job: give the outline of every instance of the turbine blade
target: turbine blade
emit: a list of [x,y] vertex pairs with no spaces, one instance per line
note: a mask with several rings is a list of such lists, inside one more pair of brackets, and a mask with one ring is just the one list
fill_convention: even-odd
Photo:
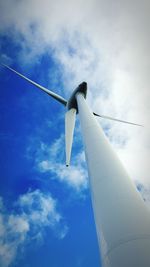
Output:
[[72,149],[73,136],[75,124],[76,113],[76,109],[73,108],[71,109],[66,112],[65,119],[65,135],[66,151],[66,166],[68,167],[70,164],[71,149]]
[[118,119],[103,115],[100,115],[94,112],[93,113],[94,115],[99,117],[107,119],[112,120],[119,122],[120,122],[133,125],[138,126],[144,127],[144,126],[139,124],[126,121]]
[[60,102],[61,103],[66,106],[67,104],[67,100],[66,100],[62,97],[55,93],[42,86],[28,78],[23,75],[10,67],[4,64],[0,64],[16,74],[29,82],[38,88],[45,92],[56,100]]

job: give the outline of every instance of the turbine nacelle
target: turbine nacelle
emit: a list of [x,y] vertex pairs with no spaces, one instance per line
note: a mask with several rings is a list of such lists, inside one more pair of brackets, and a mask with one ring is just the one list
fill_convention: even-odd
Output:
[[87,92],[87,84],[86,82],[82,82],[73,92],[67,103],[67,109],[70,110],[72,108],[76,109],[78,113],[78,109],[76,97],[77,93],[79,93],[83,94],[83,95],[86,100]]

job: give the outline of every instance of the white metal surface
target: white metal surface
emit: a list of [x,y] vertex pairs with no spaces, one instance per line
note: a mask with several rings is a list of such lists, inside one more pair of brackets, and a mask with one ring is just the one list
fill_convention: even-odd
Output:
[[77,94],[77,100],[81,126],[85,149],[90,181],[93,207],[97,232],[102,260],[102,265],[105,267],[150,267],[150,214],[145,204],[135,186],[126,172],[108,141],[96,119],[90,110],[82,94]]
[[71,149],[72,149],[73,136],[75,124],[76,113],[76,109],[72,108],[73,109],[68,110],[65,115],[65,135],[66,151],[66,166],[69,166],[70,164]]

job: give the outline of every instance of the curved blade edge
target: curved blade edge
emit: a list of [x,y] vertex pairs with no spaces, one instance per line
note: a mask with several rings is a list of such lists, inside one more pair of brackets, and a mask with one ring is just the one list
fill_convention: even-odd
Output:
[[111,120],[124,123],[132,125],[144,127],[143,125],[131,122],[122,120],[107,116],[103,115],[100,115],[94,112],[93,113],[94,115],[99,117]]
[[67,100],[66,100],[62,97],[55,93],[42,86],[35,82],[23,75],[12,68],[2,63],[1,64],[1,65],[13,72],[19,76],[32,84],[38,88],[42,90],[52,97],[56,100],[60,102],[62,104],[66,106],[67,104]]

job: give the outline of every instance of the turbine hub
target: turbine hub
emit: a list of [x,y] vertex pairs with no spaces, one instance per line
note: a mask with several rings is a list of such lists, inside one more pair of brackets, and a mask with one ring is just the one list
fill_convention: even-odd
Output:
[[86,82],[82,82],[73,92],[71,96],[68,101],[67,106],[68,110],[72,109],[70,108],[75,108],[77,111],[78,113],[78,108],[76,98],[76,94],[78,93],[82,93],[85,99],[86,99],[87,91],[87,84]]

